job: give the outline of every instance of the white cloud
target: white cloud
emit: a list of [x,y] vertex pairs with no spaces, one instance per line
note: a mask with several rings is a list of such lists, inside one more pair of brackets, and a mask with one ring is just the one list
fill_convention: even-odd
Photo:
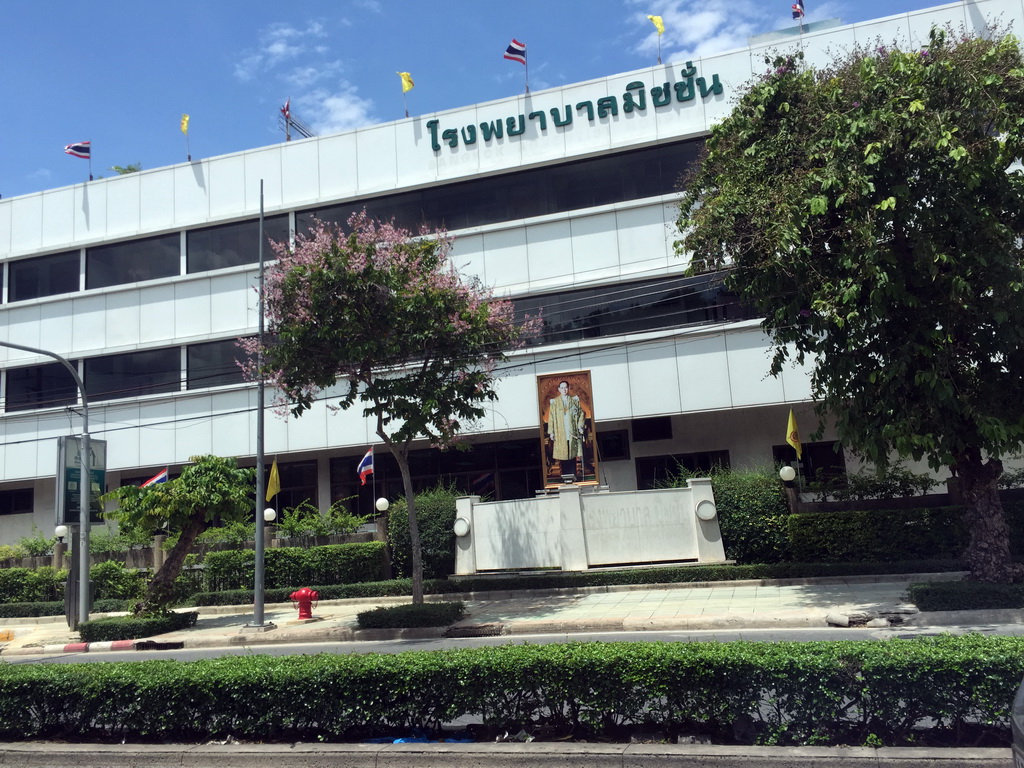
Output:
[[[751,36],[794,25],[789,6],[786,2],[768,3],[758,0],[705,0],[695,12],[693,3],[686,0],[667,0],[653,3],[649,0],[628,0],[629,4],[638,8],[630,23],[646,24],[649,31],[637,46],[637,52],[648,57],[658,51],[658,36],[653,26],[646,18],[647,13],[661,15],[665,26],[665,31],[661,38],[662,61],[681,61],[746,47]],[[835,0],[812,4],[807,21],[836,17],[842,5]]]
[[[319,135],[349,130],[378,122],[372,99],[361,97],[358,88],[342,76],[346,69],[345,61],[337,57],[337,50],[323,24],[314,21],[304,24],[272,24],[260,33],[258,47],[243,52],[236,65],[236,75],[242,80],[251,80],[266,88],[280,89],[283,85],[291,100],[293,115]],[[348,24],[346,20],[331,19],[332,26]],[[368,10],[380,11],[371,3]]]
[[46,168],[40,168],[28,174],[28,178],[34,180],[38,179],[45,180],[51,178],[53,174],[50,169]]
[[343,70],[342,61],[334,61],[316,65],[298,66],[280,76],[288,86],[298,90],[311,88],[317,83],[329,78],[337,77]]
[[301,28],[285,23],[271,24],[260,33],[258,45],[254,48],[243,51],[242,56],[235,65],[235,76],[242,81],[247,81],[290,60],[298,58],[309,51],[323,48],[321,44],[313,45],[313,40],[327,37],[327,33],[321,22],[311,21]]
[[346,131],[375,123],[378,119],[373,115],[374,103],[371,99],[360,98],[356,87],[345,81],[340,81],[334,90],[323,88],[316,89],[297,100],[298,107],[302,110],[302,115],[316,133],[323,134]]

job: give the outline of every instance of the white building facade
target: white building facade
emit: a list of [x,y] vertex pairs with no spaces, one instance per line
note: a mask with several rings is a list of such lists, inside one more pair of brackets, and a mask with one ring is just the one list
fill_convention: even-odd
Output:
[[[358,208],[407,226],[444,226],[456,237],[456,263],[530,314],[543,310],[545,335],[512,357],[489,415],[467,435],[473,451],[442,454],[425,449],[414,457],[413,470],[421,486],[447,477],[465,490],[499,499],[526,498],[542,487],[537,376],[586,370],[590,376],[601,483],[617,490],[652,487],[676,461],[699,470],[720,462],[736,466],[766,465],[781,457],[789,408],[811,430],[808,371],[788,368],[779,378],[768,377],[769,345],[756,320],[710,278],[683,278],[685,260],[675,254],[678,182],[713,125],[727,115],[743,84],[765,69],[764,55],[802,47],[810,64],[825,64],[831,51],[881,41],[923,46],[933,24],[980,30],[995,18],[1020,31],[1024,18],[1021,0],[972,0],[861,24],[815,29],[702,60],[681,62],[380,125],[0,200],[0,340],[54,351],[75,363],[89,392],[91,433],[107,443],[107,489],[170,468],[172,476],[193,455],[210,453],[255,461],[256,387],[243,381],[235,362],[237,338],[256,333],[258,234],[261,184],[267,236],[279,241],[306,229],[314,217],[341,222]],[[70,375],[49,358],[0,346],[0,544],[15,541],[36,526],[48,533],[54,525],[56,437],[79,433],[78,398]],[[342,497],[366,514],[373,495],[398,495],[399,480],[378,448],[376,486],[359,487],[356,464],[377,437],[358,407],[337,413],[324,401],[296,420],[266,416],[266,456],[282,466],[283,505],[309,498],[323,509]],[[810,460],[843,464],[826,441]]]

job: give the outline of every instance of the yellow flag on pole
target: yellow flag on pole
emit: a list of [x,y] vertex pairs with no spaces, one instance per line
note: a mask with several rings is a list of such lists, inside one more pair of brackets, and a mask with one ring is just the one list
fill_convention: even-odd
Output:
[[183,134],[187,135],[189,126],[190,116],[187,114],[183,114],[180,123],[180,129]]
[[402,85],[402,92],[406,93],[414,88],[414,82],[412,77],[409,72],[397,72],[401,79]]
[[647,18],[652,22],[656,29],[659,36],[660,36],[664,33],[665,29],[662,17],[655,15],[648,15]]
[[275,457],[272,466],[266,492],[266,501],[270,502],[273,497],[281,490],[277,461]]
[[787,443],[792,446],[795,450],[798,460],[802,459],[802,446],[795,417],[791,408],[789,412],[786,439]]

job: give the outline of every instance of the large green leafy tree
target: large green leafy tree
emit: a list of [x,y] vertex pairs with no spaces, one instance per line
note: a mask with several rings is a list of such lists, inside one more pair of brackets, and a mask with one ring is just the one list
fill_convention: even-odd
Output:
[[174,584],[197,537],[209,528],[250,519],[254,508],[253,493],[255,480],[255,469],[239,468],[233,458],[203,455],[193,457],[178,478],[148,487],[122,486],[108,494],[104,499],[117,501],[118,509],[108,514],[118,520],[120,528],[151,536],[160,531],[178,532],[178,538],[161,567],[149,583],[146,595],[136,612],[145,613],[164,609],[174,596]]
[[349,234],[319,223],[308,237],[298,236],[295,248],[276,247],[278,261],[268,270],[264,293],[271,342],[260,351],[255,341],[243,343],[258,362],[252,374],[263,375],[276,386],[296,416],[310,408],[318,397],[337,394],[336,405],[345,410],[358,402],[399,465],[408,512],[413,580],[413,602],[423,602],[423,564],[408,457],[413,440],[423,439],[442,448],[453,444],[464,424],[483,417],[485,402],[495,399],[496,366],[507,358],[505,352],[521,343],[525,335],[534,332],[535,323],[515,324],[510,301],[495,301],[478,281],[462,277],[449,262],[450,239],[440,233],[416,235],[390,224],[377,222],[360,212],[349,219]]
[[743,96],[733,113],[712,131],[703,163],[690,179],[681,204],[679,252],[692,254],[692,271],[729,268],[727,284],[760,309],[774,345],[773,374],[790,359],[813,364],[812,388],[820,416],[834,421],[840,442],[884,467],[891,454],[927,459],[932,468],[948,467],[958,478],[966,504],[971,537],[966,556],[974,578],[1000,582],[1020,575],[1010,558],[1007,527],[996,490],[1004,455],[1020,450],[1024,436],[1024,270],[1024,182],[1019,165],[1024,137],[1024,64],[1017,39],[995,31],[983,39],[935,30],[926,48],[909,52],[885,47],[854,51],[824,70],[806,68],[799,58],[780,58]]

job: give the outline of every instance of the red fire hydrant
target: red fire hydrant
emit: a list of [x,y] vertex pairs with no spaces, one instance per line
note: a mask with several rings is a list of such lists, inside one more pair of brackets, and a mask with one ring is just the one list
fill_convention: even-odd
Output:
[[318,592],[307,587],[303,587],[289,595],[294,605],[298,607],[298,620],[313,619],[312,610],[318,601]]

